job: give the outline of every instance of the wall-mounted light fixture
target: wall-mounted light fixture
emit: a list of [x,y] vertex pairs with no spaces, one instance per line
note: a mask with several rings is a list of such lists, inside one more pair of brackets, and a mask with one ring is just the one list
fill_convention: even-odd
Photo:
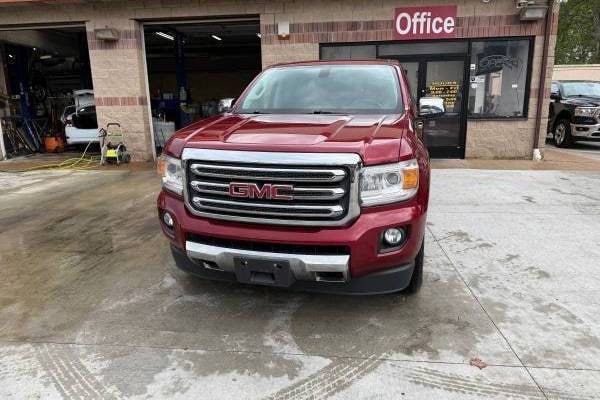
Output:
[[548,10],[548,6],[534,5],[530,5],[520,9],[520,21],[532,21],[544,19]]
[[283,21],[285,22],[278,22],[277,26],[278,32],[277,30],[278,38],[281,40],[288,40],[289,38],[290,31],[289,26],[289,22],[287,21]]
[[109,41],[118,41],[119,39],[119,33],[118,29],[106,27],[108,28],[104,28],[96,29],[94,31],[96,40]]

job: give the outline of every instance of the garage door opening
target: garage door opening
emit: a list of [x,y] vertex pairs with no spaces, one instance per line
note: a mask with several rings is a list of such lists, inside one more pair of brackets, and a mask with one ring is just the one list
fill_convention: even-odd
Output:
[[145,24],[144,33],[150,100],[153,121],[155,145],[159,151],[175,130],[183,127],[196,120],[218,114],[218,103],[220,99],[238,97],[244,88],[261,71],[261,56],[260,29],[258,19],[224,19],[207,22],[165,23]]
[[[2,120],[2,141],[4,156],[8,158],[38,152],[62,150],[65,143],[88,143],[91,138],[97,143],[98,135],[86,32],[83,26],[63,26],[61,27],[45,27],[37,29],[0,30],[0,56],[2,67],[0,71],[0,116]],[[80,124],[78,129],[73,124]]]

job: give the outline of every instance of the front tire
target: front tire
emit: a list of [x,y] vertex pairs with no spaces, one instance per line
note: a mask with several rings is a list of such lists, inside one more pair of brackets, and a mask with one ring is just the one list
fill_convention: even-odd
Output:
[[554,129],[554,140],[557,147],[564,148],[570,147],[573,143],[573,139],[571,135],[571,129],[570,122],[565,119],[558,121]]
[[423,275],[424,253],[424,245],[425,239],[423,238],[421,247],[415,259],[415,264],[412,276],[409,285],[404,289],[402,293],[407,294],[414,294],[418,292],[421,288],[423,283]]

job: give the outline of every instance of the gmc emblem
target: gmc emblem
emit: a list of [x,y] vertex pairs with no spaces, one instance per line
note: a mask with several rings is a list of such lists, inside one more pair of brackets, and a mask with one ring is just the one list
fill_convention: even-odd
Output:
[[243,198],[258,199],[286,200],[290,201],[294,199],[291,194],[283,194],[280,192],[285,192],[289,193],[293,191],[293,186],[291,185],[272,184],[266,183],[260,187],[254,183],[231,182],[229,185],[229,195],[233,197]]

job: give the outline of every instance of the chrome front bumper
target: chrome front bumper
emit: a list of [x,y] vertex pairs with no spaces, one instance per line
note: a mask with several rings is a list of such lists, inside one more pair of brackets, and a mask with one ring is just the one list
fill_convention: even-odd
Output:
[[571,136],[577,139],[600,139],[600,124],[593,125],[589,125],[571,124]]
[[[277,253],[228,248],[186,241],[186,255],[199,266],[209,269],[235,273],[236,265],[241,260],[247,259],[266,260],[277,264],[277,262],[286,263],[297,280],[324,282],[347,282],[349,278],[349,255],[318,255]],[[331,280],[332,272],[344,278]]]
[[[290,282],[289,289],[294,290],[327,293],[359,295],[365,295],[391,293],[402,290],[409,285],[414,269],[414,261],[357,278],[349,278],[347,282],[340,281],[314,280],[297,280]],[[197,261],[192,261],[187,252],[178,248],[171,244],[171,250],[176,266],[184,271],[200,278],[218,281],[265,284],[260,282],[241,281],[237,274],[218,269],[204,267]],[[316,267],[320,269],[321,263],[317,263]],[[272,287],[279,285],[267,284]],[[284,256],[278,252],[277,256]],[[295,253],[292,257],[298,257]]]

